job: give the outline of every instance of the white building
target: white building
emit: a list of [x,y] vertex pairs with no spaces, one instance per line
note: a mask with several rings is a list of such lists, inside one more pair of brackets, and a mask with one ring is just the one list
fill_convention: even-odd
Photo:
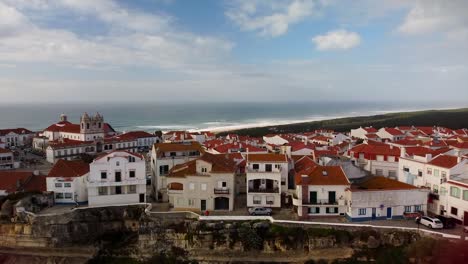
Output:
[[[450,213],[450,208],[453,207],[458,208],[460,204],[454,205],[451,204],[452,201],[458,201],[458,199],[452,199],[451,191],[456,190],[457,186],[448,183],[456,181],[451,179],[457,179],[459,175],[463,175],[467,164],[467,160],[460,157],[445,154],[441,154],[434,157],[430,154],[426,154],[424,157],[416,155],[403,157],[400,159],[399,170],[400,171],[399,180],[415,186],[427,188],[430,193],[428,201],[428,210],[435,214],[441,214]],[[457,219],[462,220],[460,215],[454,214]]]
[[15,165],[14,157],[12,152],[11,151],[6,149],[0,148],[0,170],[7,169],[14,169],[12,168],[18,167],[19,163],[16,163],[16,167]]
[[393,141],[397,141],[402,139],[407,136],[405,134],[405,133],[395,128],[380,128],[376,134],[381,138],[381,139]]
[[206,153],[202,156],[189,162],[177,165],[172,168],[167,176],[167,182],[169,202],[175,209],[182,210],[189,210],[203,212],[206,210],[227,210],[232,211],[234,208],[234,201],[236,186],[235,187],[236,167],[236,163],[226,155],[222,154],[216,154]]
[[446,182],[446,189],[438,193],[440,193],[441,214],[447,215],[457,219],[459,223],[468,226],[468,165],[465,164],[463,173],[450,175],[450,179]]
[[88,202],[90,206],[97,206],[142,203],[146,202],[146,171],[145,160],[142,155],[126,151],[121,151],[117,150],[103,155],[95,159],[90,165],[90,174],[88,180]]
[[132,141],[136,140],[138,149],[145,150],[147,150],[151,148],[154,144],[159,143],[161,142],[161,138],[153,134],[143,131],[131,131],[120,135],[114,136],[115,139],[125,141]]
[[89,174],[89,164],[81,161],[76,161],[58,160],[51,169],[46,179],[47,192],[54,192],[55,203],[62,204],[83,204],[88,202],[87,181]]
[[417,214],[421,212],[425,214],[427,209],[427,199],[429,191],[424,188],[418,188],[414,186],[384,177],[376,176],[369,179],[351,188],[346,191],[346,206],[347,204],[346,217],[352,221],[365,221],[391,219],[401,219],[405,217],[409,217],[414,218]]
[[275,136],[267,137],[269,136],[264,136],[263,139],[266,144],[272,145],[281,146],[285,144],[289,143],[289,141],[285,139],[278,135],[273,135]]
[[151,161],[153,193],[159,201],[160,198],[164,201],[168,201],[167,192],[167,184],[166,177],[170,170],[176,165],[188,162],[197,158],[204,152],[202,147],[198,142],[194,141],[193,142],[179,143],[164,143],[154,144],[151,153]]
[[339,166],[321,166],[316,164],[309,157],[304,157],[295,163],[295,169],[300,169],[300,171],[296,171],[295,180],[296,188],[296,192],[293,199],[293,204],[299,217],[304,218],[319,216],[323,216],[344,215],[346,211],[345,200],[345,191],[350,187],[350,183],[341,167]]
[[246,159],[247,163],[246,167],[247,195],[247,207],[281,207],[281,193],[287,191],[288,187],[288,160],[286,154],[247,154]]
[[351,129],[350,136],[356,138],[365,139],[365,135],[370,134],[375,134],[379,131],[378,130],[372,127],[367,127],[363,128],[362,127],[355,129]]
[[397,171],[398,169],[398,162],[400,155],[400,148],[389,145],[382,143],[373,143],[371,144],[361,144],[354,147],[348,151],[348,155],[353,162],[358,166],[367,171],[377,176],[383,176],[388,177],[393,179],[397,179],[398,175]]
[[3,147],[20,147],[31,144],[32,142],[32,138],[35,136],[34,132],[24,128],[15,128],[13,129],[1,129],[0,132],[0,141],[1,143],[6,145]]

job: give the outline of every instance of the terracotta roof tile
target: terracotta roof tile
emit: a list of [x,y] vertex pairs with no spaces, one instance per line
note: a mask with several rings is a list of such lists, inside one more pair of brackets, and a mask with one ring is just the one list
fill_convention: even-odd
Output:
[[264,154],[250,154],[246,155],[246,158],[250,163],[251,161],[256,162],[287,162],[287,158],[286,155],[282,154],[266,153]]
[[80,177],[84,175],[90,171],[89,164],[88,164],[82,161],[71,161],[59,159],[54,165],[50,171],[48,175],[48,177],[63,177],[67,178]]
[[418,188],[412,185],[408,184],[395,180],[387,178],[380,176],[376,176],[370,178],[359,184],[351,186],[353,191],[380,190],[405,190],[418,189]]
[[457,165],[458,163],[458,157],[454,156],[446,155],[441,154],[434,158],[429,162],[429,164],[440,167],[447,168],[451,168]]

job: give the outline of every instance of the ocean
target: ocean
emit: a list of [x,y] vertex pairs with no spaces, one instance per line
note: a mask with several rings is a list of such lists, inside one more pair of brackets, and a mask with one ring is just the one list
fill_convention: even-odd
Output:
[[85,112],[92,113],[99,112],[104,116],[105,122],[110,123],[117,131],[143,130],[151,132],[158,130],[166,131],[171,130],[185,130],[196,131],[205,130],[218,131],[263,126],[293,123],[353,116],[371,115],[394,112],[467,107],[467,102],[460,103],[452,102],[443,103],[387,102],[291,102],[287,103],[271,102],[241,102],[237,103],[231,102],[222,103],[218,102],[194,103],[176,103],[162,102],[148,103],[71,103],[67,104],[49,103],[10,103],[0,105],[0,128],[24,127],[34,131],[39,131],[58,121],[61,113],[67,114],[69,122],[78,123],[80,115]]

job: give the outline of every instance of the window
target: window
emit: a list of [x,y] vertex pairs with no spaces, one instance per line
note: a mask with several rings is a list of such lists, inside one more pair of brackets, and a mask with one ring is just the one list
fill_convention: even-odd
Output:
[[451,207],[451,214],[457,216],[458,214],[458,209],[454,207]]
[[176,152],[170,152],[170,156],[173,157],[177,156],[176,155]]
[[130,170],[129,173],[129,177],[131,178],[135,178],[135,170]]
[[403,171],[408,172],[409,172],[409,168],[405,167],[404,166]]
[[122,194],[122,186],[115,186],[115,194]]
[[253,204],[261,204],[261,197],[259,196],[254,196],[253,199]]
[[375,171],[375,175],[378,176],[383,176],[383,170],[381,169],[376,169]]
[[432,175],[432,168],[427,168],[427,173],[428,175]]
[[275,164],[275,168],[280,170],[281,169],[281,165],[279,164]]
[[406,213],[410,213],[412,208],[411,206],[404,206],[404,212]]
[[201,167],[201,172],[203,173],[207,173],[207,168],[203,167],[202,169]]
[[441,186],[439,192],[440,195],[445,195],[447,193],[447,189],[444,189],[446,188]]
[[252,166],[253,170],[259,170],[259,164],[253,164]]
[[360,208],[358,211],[358,215],[366,215],[366,208]]
[[169,166],[167,165],[163,165],[159,167],[159,174],[162,176],[167,175],[169,171]]
[[115,171],[115,181],[117,182],[121,182],[121,171]]
[[224,188],[227,187],[227,182],[223,181],[222,181],[219,183],[220,187]]
[[65,193],[65,199],[71,199],[72,197],[72,193]]
[[106,187],[98,187],[98,195],[107,195],[108,193],[108,188]]
[[62,188],[62,183],[55,183],[55,187],[58,188]]
[[195,190],[195,183],[191,182],[190,184],[189,182],[189,189],[191,190]]
[[190,206],[194,206],[195,204],[195,200],[193,199],[188,199],[188,205]]
[[116,161],[116,166],[120,166],[120,162],[118,161]]
[[135,162],[136,161],[135,157],[131,156],[128,157],[129,162]]
[[265,164],[265,171],[267,172],[271,172],[272,170],[272,164]]
[[463,200],[468,201],[468,190],[463,190]]
[[421,211],[421,205],[415,205],[414,207],[414,211],[417,212]]
[[447,175],[448,174],[444,171],[442,171],[441,174],[442,177],[446,177]]
[[434,169],[434,176],[439,177],[439,170],[438,169]]
[[308,209],[308,213],[311,214],[319,214],[320,212],[320,208],[318,207],[309,207]]
[[107,179],[107,172],[106,171],[102,171],[101,174],[101,179]]
[[136,185],[129,185],[128,188],[128,192],[126,193],[131,194],[135,194],[136,192]]
[[63,199],[64,195],[63,197],[63,193],[55,193],[55,198],[58,199]]
[[388,173],[389,178],[396,178],[397,176],[396,171],[392,170],[389,170]]
[[436,193],[437,195],[438,191],[439,186],[435,184],[433,186],[433,193]]
[[418,172],[418,176],[422,177],[422,170],[419,169]]
[[452,187],[454,186],[450,187],[450,194],[451,196],[456,198],[460,198],[460,189],[457,187]]
[[326,207],[326,213],[329,214],[334,214],[338,213],[338,208],[336,207]]
[[271,205],[273,205],[275,200],[274,196],[267,196],[266,199],[266,204]]
[[207,189],[207,184],[206,183],[202,183],[201,185],[201,189],[202,191],[206,191]]
[[64,187],[69,188],[71,187],[71,183],[64,183]]

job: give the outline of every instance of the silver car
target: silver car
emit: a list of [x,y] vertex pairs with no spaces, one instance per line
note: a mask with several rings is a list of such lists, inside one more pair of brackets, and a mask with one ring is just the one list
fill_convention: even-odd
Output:
[[443,224],[439,219],[435,218],[427,217],[428,216],[424,216],[416,218],[416,222],[428,227],[432,229],[441,229],[443,228]]
[[270,216],[272,214],[272,210],[271,208],[257,207],[253,207],[248,209],[249,214],[254,216],[255,215],[265,215]]

